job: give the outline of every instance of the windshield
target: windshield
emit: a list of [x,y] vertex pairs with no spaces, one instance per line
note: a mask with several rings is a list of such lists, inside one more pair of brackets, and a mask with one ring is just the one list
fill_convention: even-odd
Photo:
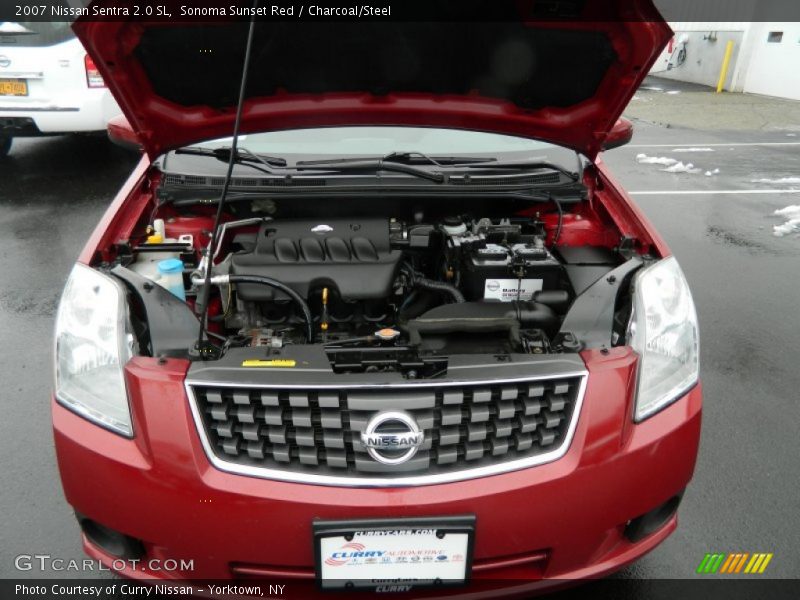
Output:
[[[486,156],[501,159],[528,159],[554,162],[575,167],[575,151],[533,139],[474,131],[420,127],[358,126],[290,130],[256,134],[243,135],[239,136],[239,146],[253,152],[288,158],[292,155],[319,158],[358,156],[385,156],[391,153],[419,152],[429,156]],[[196,145],[209,148],[231,145],[232,138],[223,138]]]

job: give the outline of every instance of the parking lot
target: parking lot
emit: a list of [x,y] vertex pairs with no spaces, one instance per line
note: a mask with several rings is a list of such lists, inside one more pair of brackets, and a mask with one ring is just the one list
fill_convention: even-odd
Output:
[[[788,220],[773,212],[800,203],[800,132],[790,124],[752,118],[753,103],[741,103],[738,124],[751,126],[731,129],[728,122],[682,123],[679,116],[671,121],[631,104],[636,130],[632,144],[608,153],[604,158],[672,248],[693,287],[702,333],[702,375],[705,392],[704,431],[695,479],[684,497],[678,531],[654,552],[617,576],[626,579],[691,577],[706,552],[774,552],[768,574],[774,577],[797,577],[800,521],[797,510],[800,444],[798,435],[800,374],[793,345],[800,339],[800,234],[774,235],[774,227]],[[50,429],[51,352],[53,320],[59,294],[74,259],[115,193],[135,163],[136,157],[100,138],[58,137],[15,141],[10,157],[0,163],[0,341],[3,359],[0,363],[0,448],[3,458],[4,485],[0,489],[0,508],[4,517],[0,526],[0,577],[41,576],[37,571],[22,574],[14,569],[15,555],[40,553],[65,558],[82,558],[78,528],[61,494]],[[680,107],[680,93],[668,99]],[[688,102],[693,92],[680,90]]]

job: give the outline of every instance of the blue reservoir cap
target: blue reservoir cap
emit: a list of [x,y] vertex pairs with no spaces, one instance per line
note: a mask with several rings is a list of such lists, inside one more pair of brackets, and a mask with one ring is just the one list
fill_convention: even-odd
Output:
[[181,260],[176,258],[166,259],[158,262],[157,266],[159,273],[165,274],[178,273],[183,272],[184,268],[184,264]]

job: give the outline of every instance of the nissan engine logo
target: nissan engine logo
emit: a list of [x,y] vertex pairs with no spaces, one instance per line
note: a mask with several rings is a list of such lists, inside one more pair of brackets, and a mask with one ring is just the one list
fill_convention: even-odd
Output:
[[370,420],[361,436],[362,443],[371,457],[378,462],[387,465],[398,465],[406,462],[414,456],[424,440],[424,434],[411,416],[403,412],[380,412]]
[[9,67],[11,63],[11,60],[6,56],[0,56],[0,67],[5,68]]

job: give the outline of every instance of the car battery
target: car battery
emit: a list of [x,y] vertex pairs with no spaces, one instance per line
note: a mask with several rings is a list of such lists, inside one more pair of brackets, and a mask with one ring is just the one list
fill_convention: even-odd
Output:
[[538,238],[531,243],[501,244],[492,243],[474,244],[464,249],[466,254],[462,263],[462,277],[461,286],[470,300],[499,301],[503,302],[532,300],[537,291],[559,289],[562,272],[562,265],[544,246]]

